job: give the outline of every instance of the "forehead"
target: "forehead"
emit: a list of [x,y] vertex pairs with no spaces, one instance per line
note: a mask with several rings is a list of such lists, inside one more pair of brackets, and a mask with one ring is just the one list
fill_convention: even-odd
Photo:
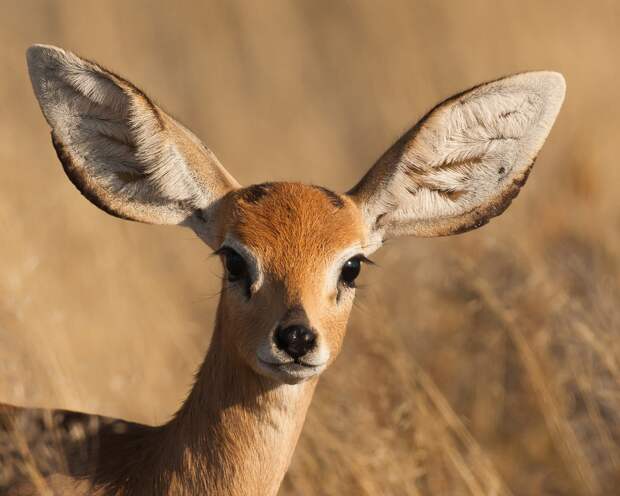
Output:
[[231,232],[238,240],[252,249],[265,261],[277,260],[281,266],[283,262],[298,263],[307,260],[319,262],[355,244],[364,245],[361,217],[356,205],[348,197],[339,195],[324,188],[294,183],[265,183],[245,188],[237,191],[233,199]]

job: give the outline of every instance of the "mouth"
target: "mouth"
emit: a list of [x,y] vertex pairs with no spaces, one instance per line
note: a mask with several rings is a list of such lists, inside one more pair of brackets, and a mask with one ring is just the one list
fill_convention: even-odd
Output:
[[285,382],[292,384],[302,381],[318,374],[325,368],[325,364],[321,364],[317,365],[308,363],[298,359],[291,360],[286,362],[270,362],[258,358],[258,361],[262,368],[267,370],[268,374],[274,376],[274,375]]

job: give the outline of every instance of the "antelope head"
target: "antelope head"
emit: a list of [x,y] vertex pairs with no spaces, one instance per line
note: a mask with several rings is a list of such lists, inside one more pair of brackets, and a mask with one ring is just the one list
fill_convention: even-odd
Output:
[[222,258],[225,273],[220,308],[229,348],[252,371],[281,383],[298,383],[321,373],[338,355],[355,295],[355,281],[368,256],[388,239],[405,235],[432,237],[461,233],[481,226],[504,211],[522,187],[560,109],[566,88],[562,75],[551,72],[522,73],[477,86],[440,103],[398,140],[348,193],[339,194],[325,188],[295,183],[265,183],[242,188],[197,137],[157,106],[134,85],[98,65],[55,47],[36,45],[27,52],[33,87],[51,129],[53,142],[67,176],[87,199],[108,213],[121,218],[156,224],[175,224],[189,227]]

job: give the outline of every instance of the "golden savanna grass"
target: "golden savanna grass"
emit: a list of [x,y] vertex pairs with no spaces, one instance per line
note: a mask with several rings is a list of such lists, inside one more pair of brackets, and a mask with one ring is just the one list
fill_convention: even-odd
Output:
[[374,257],[378,265],[365,272],[342,355],[321,381],[282,495],[610,495],[620,481],[620,168],[618,161],[620,54],[620,6],[617,2],[365,1],[79,2],[7,1],[0,6],[0,332],[0,402],[73,409],[152,423],[165,421],[177,408],[208,345],[217,297],[220,265],[191,233],[178,229],[131,224],[105,215],[80,197],[61,171],[27,77],[23,51],[34,42],[57,44],[105,64],[135,82],[207,142],[227,168],[243,184],[272,180],[301,180],[343,191],[352,186],[378,155],[431,106],[451,94],[488,79],[528,69],[551,69],[563,72],[569,84],[566,103],[523,192],[504,215],[478,231],[446,239],[409,239],[390,243]]

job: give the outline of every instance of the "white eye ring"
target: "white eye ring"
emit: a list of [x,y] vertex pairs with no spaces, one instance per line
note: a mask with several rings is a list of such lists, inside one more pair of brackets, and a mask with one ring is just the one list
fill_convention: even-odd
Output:
[[328,293],[331,293],[335,290],[337,290],[342,287],[342,279],[341,279],[343,268],[347,262],[354,258],[359,257],[361,261],[365,260],[364,251],[359,243],[346,248],[335,257],[333,262],[328,269],[325,281],[327,286],[324,290]]

